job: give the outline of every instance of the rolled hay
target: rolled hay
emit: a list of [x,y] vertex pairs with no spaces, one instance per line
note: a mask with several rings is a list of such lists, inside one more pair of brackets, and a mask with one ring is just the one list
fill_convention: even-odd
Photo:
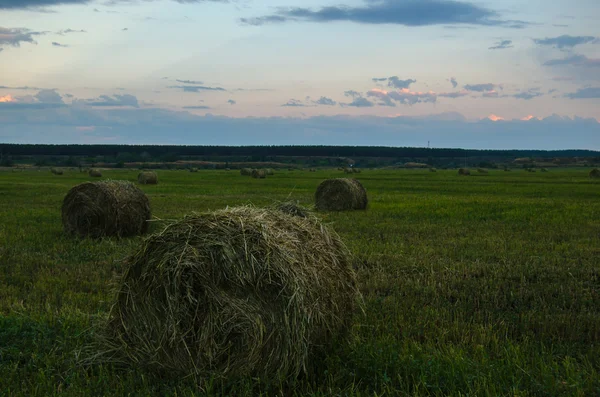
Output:
[[467,176],[470,175],[470,170],[465,168],[461,168],[458,170],[458,174],[463,176]]
[[479,173],[484,174],[488,174],[488,171],[487,170],[482,168],[478,168],[477,171]]
[[147,171],[139,173],[137,179],[138,179],[138,183],[143,184],[157,184],[158,182],[158,178],[156,173]]
[[548,172],[548,169],[544,168],[540,168],[542,169],[539,171],[544,172]]
[[317,188],[315,195],[315,208],[320,211],[365,210],[368,203],[367,192],[361,183],[357,179],[340,178],[324,180]]
[[145,194],[131,182],[123,181],[106,180],[95,182],[86,182],[73,187],[64,198],[62,206],[62,221],[65,232],[82,237],[88,237],[97,238],[107,236],[113,236],[124,237],[142,234],[146,232],[148,227],[148,221],[151,216],[149,201]]
[[248,207],[235,207],[213,212],[191,215],[169,225],[162,231],[145,239],[141,246],[127,261],[127,267],[120,281],[116,302],[110,310],[105,343],[109,343],[107,355],[161,373],[178,377],[191,375],[231,379],[241,376],[257,376],[268,381],[293,378],[309,369],[333,341],[344,337],[352,323],[352,316],[360,297],[348,252],[337,234],[312,216],[304,218],[290,215],[281,211]]
[[312,168],[311,169],[310,167],[309,172],[316,172],[316,169]]
[[353,173],[353,169],[349,167],[345,167],[347,168],[344,168],[344,172],[348,174]]
[[600,169],[596,168],[594,169],[592,169],[589,173],[589,177],[592,178],[600,178]]
[[432,172],[437,172],[436,168],[429,168],[429,171]]
[[63,175],[63,170],[56,168],[51,168],[51,170],[50,170],[52,174],[57,175]]
[[254,178],[258,178],[262,179],[266,178],[266,174],[264,170],[253,169],[251,173],[251,176]]
[[268,176],[274,175],[274,173],[273,169],[265,169],[265,171],[266,175],[270,175]]
[[243,168],[240,170],[240,174],[243,176],[251,176],[252,174],[252,169],[248,168]]
[[190,168],[189,171],[194,173],[198,172],[198,169],[196,168]]
[[357,168],[352,168],[352,172],[355,173],[361,173],[361,170]]
[[90,169],[88,174],[89,174],[90,177],[102,177],[102,173],[99,170],[95,169]]

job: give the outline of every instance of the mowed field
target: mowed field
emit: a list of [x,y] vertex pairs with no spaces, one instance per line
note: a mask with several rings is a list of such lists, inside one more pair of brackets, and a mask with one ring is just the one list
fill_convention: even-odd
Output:
[[[123,259],[139,245],[141,237],[124,239],[80,240],[63,235],[60,210],[63,198],[72,186],[92,178],[73,170],[60,175],[34,171],[0,173],[0,395],[44,396],[49,395],[286,395],[527,396],[600,396],[600,181],[589,179],[587,169],[552,170],[548,173],[492,170],[486,175],[458,176],[456,170],[441,171],[415,170],[364,171],[356,176],[368,190],[369,208],[365,211],[320,214],[324,222],[332,224],[350,249],[365,302],[365,314],[356,314],[348,345],[337,346],[318,367],[318,373],[293,385],[271,385],[267,380],[243,379],[230,383],[208,380],[174,379],[147,373],[133,366],[81,365],[82,355],[94,337],[94,329],[106,317],[114,299],[113,282],[123,271]],[[345,176],[341,171],[280,171],[264,180],[241,177],[238,171],[158,171],[159,185],[141,187],[150,199],[154,218],[150,232],[159,230],[163,222],[180,218],[186,214],[250,203],[259,206],[289,199],[311,206],[317,185],[326,178]],[[107,170],[102,178],[136,180],[137,171]]]

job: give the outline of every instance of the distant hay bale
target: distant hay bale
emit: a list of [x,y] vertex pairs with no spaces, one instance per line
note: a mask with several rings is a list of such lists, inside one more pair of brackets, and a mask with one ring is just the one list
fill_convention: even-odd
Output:
[[429,168],[429,171],[432,172],[437,172],[436,168]]
[[368,203],[367,192],[361,183],[357,179],[338,178],[336,179],[329,179],[322,182],[317,188],[315,195],[315,206],[317,210],[322,211],[362,210],[366,209]]
[[248,168],[244,168],[240,169],[240,174],[243,176],[251,176],[252,174],[252,169]]
[[346,167],[345,169],[344,167],[344,172],[348,174],[354,173],[353,172],[353,171],[351,167]]
[[97,182],[86,182],[73,187],[64,198],[62,206],[62,221],[65,232],[82,237],[91,237],[95,238],[107,236],[115,236],[124,237],[142,234],[146,232],[151,214],[149,202],[145,194],[131,182],[106,180]]
[[225,171],[231,171],[231,168],[225,168]]
[[488,174],[488,171],[487,170],[482,168],[478,168],[477,171],[478,173],[487,174]]
[[461,168],[458,170],[458,174],[462,176],[469,176],[470,174],[470,170],[465,168]]
[[596,168],[594,169],[592,169],[589,173],[589,177],[592,178],[600,178],[600,169]]
[[273,169],[272,169],[268,168],[270,169],[265,169],[265,170],[266,175],[270,175],[268,176],[274,175],[274,173]]
[[158,177],[156,173],[147,171],[146,172],[142,172],[138,174],[138,183],[143,184],[157,184],[158,182]]
[[102,173],[97,169],[90,169],[88,174],[89,174],[90,177],[102,177]]
[[190,167],[189,172],[196,173],[198,172],[198,168],[191,168]]
[[251,177],[259,179],[258,178],[262,179],[266,178],[266,174],[264,170],[254,169],[253,169],[251,173]]
[[106,357],[178,377],[192,375],[225,379],[251,376],[273,381],[292,379],[309,370],[319,356],[326,352],[336,339],[342,341],[352,323],[353,313],[360,298],[348,251],[337,234],[312,216],[304,218],[290,215],[282,211],[249,207],[236,207],[212,212],[191,215],[169,225],[162,231],[145,239],[141,246],[127,261],[127,267],[121,279],[116,302],[111,308],[104,338]]
[[540,168],[542,169],[539,171],[544,172],[548,172],[548,169],[544,168]]
[[309,172],[316,172],[316,169],[312,168],[311,169],[310,167]]
[[52,174],[57,175],[63,175],[63,170],[56,168],[51,168],[51,170],[50,170]]
[[357,168],[352,168],[352,172],[355,173],[361,173],[361,170]]

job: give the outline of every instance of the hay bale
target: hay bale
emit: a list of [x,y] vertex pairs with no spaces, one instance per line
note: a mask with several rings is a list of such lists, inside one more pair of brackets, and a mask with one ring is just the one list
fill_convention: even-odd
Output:
[[240,174],[243,176],[251,176],[252,174],[252,169],[248,168],[243,168],[240,170]]
[[317,210],[324,211],[359,210],[366,209],[368,203],[367,192],[361,183],[357,179],[338,178],[336,179],[329,179],[322,182],[317,188],[315,195],[315,206]]
[[548,169],[544,168],[540,168],[542,169],[539,171],[544,172],[548,172]]
[[266,174],[264,170],[253,169],[251,173],[251,176],[254,178],[258,178],[262,179],[266,178]]
[[458,174],[462,176],[469,176],[470,174],[470,170],[465,168],[461,168],[458,170]]
[[336,339],[344,336],[352,322],[352,315],[360,296],[348,252],[338,235],[313,217],[296,217],[274,209],[262,209],[251,207],[236,207],[207,213],[190,215],[145,240],[142,245],[128,260],[128,266],[121,280],[116,302],[111,309],[106,333],[107,355],[116,354],[118,358],[163,374],[178,376],[194,375],[230,379],[242,376],[257,376],[269,381],[296,377],[311,367],[317,357]]
[[50,170],[52,174],[57,175],[63,175],[63,170],[56,168],[51,168]]
[[357,168],[352,168],[352,172],[355,173],[361,173],[361,170]]
[[592,169],[589,173],[589,177],[592,178],[600,178],[600,169],[596,168],[594,169]]
[[311,169],[310,167],[309,172],[316,172],[316,169],[312,168]]
[[106,180],[97,182],[86,182],[73,187],[64,198],[62,206],[62,221],[65,232],[82,237],[91,237],[95,238],[107,236],[115,236],[124,237],[142,234],[146,232],[151,214],[149,202],[145,194],[131,182],[123,181]]
[[436,168],[429,168],[429,171],[432,172],[437,172]]
[[353,172],[352,168],[348,167],[346,167],[345,169],[344,167],[344,172],[348,174],[354,173]]
[[138,183],[143,184],[157,184],[158,182],[158,178],[156,172],[146,171],[138,174]]
[[97,169],[90,169],[88,174],[89,174],[90,177],[102,177],[102,173]]
[[274,173],[273,169],[265,169],[265,171],[266,175],[270,175],[268,176],[274,175]]
[[482,168],[478,168],[477,171],[479,173],[484,174],[488,174],[488,171]]
[[196,168],[191,168],[190,167],[189,172],[196,173],[198,172],[198,169]]

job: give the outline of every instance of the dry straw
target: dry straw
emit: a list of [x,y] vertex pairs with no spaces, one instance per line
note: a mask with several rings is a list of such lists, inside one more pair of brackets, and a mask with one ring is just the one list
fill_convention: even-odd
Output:
[[89,172],[89,176],[94,177],[102,177],[102,173],[99,170],[95,169],[90,169]]
[[51,170],[50,170],[52,174],[57,175],[63,175],[63,170],[56,168],[51,168]]
[[157,184],[158,182],[158,177],[156,173],[147,171],[139,173],[137,179],[138,179],[138,183],[143,184]]
[[104,342],[109,344],[104,356],[113,360],[175,376],[191,375],[233,379],[240,376],[255,376],[274,381],[295,377],[308,370],[318,356],[339,337],[345,336],[352,323],[353,312],[360,297],[348,252],[338,235],[311,215],[306,217],[294,216],[274,208],[266,209],[244,206],[188,216],[145,240],[137,251],[127,260],[127,268],[121,279],[116,302],[111,309]]
[[196,168],[190,168],[189,171],[194,173],[198,172],[198,169]]
[[270,176],[273,175],[274,175],[274,173],[273,169],[266,169],[265,171],[266,175]]
[[240,170],[240,174],[243,176],[251,176],[253,170],[249,168],[243,168]]
[[90,237],[97,238],[107,236],[116,236],[123,237],[142,234],[146,232],[151,214],[149,202],[145,194],[131,182],[106,180],[97,182],[86,182],[73,187],[64,198],[62,206],[62,221],[65,232],[82,237]]
[[465,168],[461,168],[458,170],[458,174],[462,176],[466,176],[470,175],[470,170]]
[[357,179],[337,178],[323,181],[317,188],[315,195],[315,209],[322,211],[362,210],[366,208],[368,203],[367,192],[361,183]]
[[262,179],[266,178],[266,172],[263,170],[253,169],[251,173],[251,176],[254,178],[258,178]]
[[589,177],[592,178],[600,178],[600,169],[596,168],[594,169],[592,169],[589,173]]

